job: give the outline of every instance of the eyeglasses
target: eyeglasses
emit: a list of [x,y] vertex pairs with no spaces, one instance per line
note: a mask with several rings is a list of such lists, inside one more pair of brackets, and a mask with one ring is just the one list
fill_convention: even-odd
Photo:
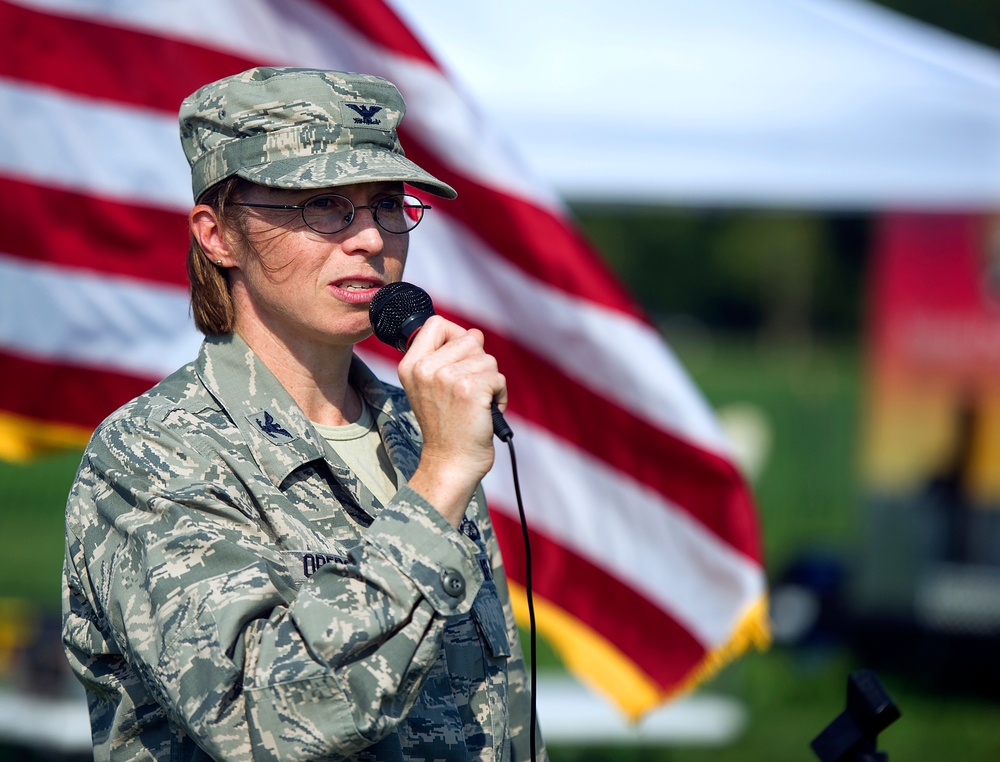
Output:
[[312,197],[300,205],[287,205],[233,202],[236,206],[285,210],[299,210],[305,224],[314,231],[321,234],[334,234],[344,230],[353,222],[357,209],[371,209],[375,223],[388,233],[403,234],[415,228],[422,219],[424,211],[431,208],[412,195],[402,194],[386,196],[369,205],[355,206],[348,198],[335,194],[323,194]]

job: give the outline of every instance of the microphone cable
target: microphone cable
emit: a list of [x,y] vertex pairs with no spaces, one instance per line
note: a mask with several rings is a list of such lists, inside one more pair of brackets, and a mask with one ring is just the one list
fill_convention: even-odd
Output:
[[518,474],[516,452],[513,443],[513,434],[508,427],[501,439],[507,443],[510,455],[512,475],[518,511],[523,535],[524,551],[525,588],[529,621],[530,691],[529,738],[530,758],[533,762],[536,758],[536,727],[537,723],[536,700],[537,677],[536,658],[536,630],[532,586],[532,562],[529,532],[524,509]]

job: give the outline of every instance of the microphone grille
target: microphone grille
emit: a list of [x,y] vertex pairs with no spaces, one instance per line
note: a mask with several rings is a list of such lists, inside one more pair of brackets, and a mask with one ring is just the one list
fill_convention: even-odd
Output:
[[434,315],[433,303],[428,293],[421,288],[406,282],[395,282],[380,288],[373,297],[369,309],[370,320],[375,334],[380,341],[404,350],[408,338],[401,333],[402,325],[411,317],[418,314]]

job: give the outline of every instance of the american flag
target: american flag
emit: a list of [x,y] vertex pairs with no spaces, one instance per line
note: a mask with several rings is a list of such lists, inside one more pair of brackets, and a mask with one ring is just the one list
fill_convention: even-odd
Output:
[[[363,72],[383,76],[399,86],[409,108],[400,135],[408,156],[459,191],[457,201],[439,201],[412,237],[406,278],[429,291],[440,314],[482,330],[509,383],[510,405],[506,416],[513,429],[534,561],[533,586],[539,631],[571,669],[634,717],[687,690],[747,648],[767,644],[765,582],[754,503],[712,411],[646,317],[574,225],[562,203],[531,173],[389,3],[378,0],[17,0],[0,2],[0,457],[26,460],[50,448],[81,445],[104,416],[194,356],[200,339],[190,319],[184,265],[187,237],[185,216],[192,203],[188,168],[179,145],[176,116],[181,99],[205,83],[259,65],[290,65]],[[498,462],[485,484],[520,617],[524,616],[524,550],[506,449],[498,448]],[[369,339],[358,350],[377,373],[393,379],[396,352]]]

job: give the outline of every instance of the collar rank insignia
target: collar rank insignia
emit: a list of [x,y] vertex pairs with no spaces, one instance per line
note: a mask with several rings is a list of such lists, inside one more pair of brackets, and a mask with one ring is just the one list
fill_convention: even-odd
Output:
[[293,434],[276,422],[269,410],[264,410],[253,416],[247,416],[270,440],[278,444],[284,444],[291,441],[295,438]]

